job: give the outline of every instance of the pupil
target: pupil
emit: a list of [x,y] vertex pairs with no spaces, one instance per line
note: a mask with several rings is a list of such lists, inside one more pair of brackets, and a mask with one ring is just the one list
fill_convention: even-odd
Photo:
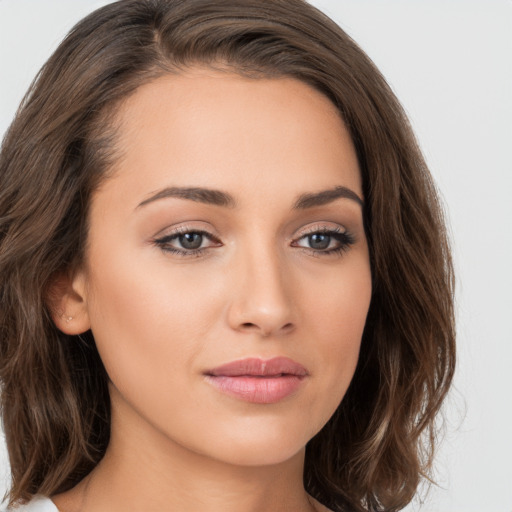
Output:
[[199,233],[188,233],[179,236],[179,241],[182,247],[186,249],[198,249],[202,243],[203,235]]
[[310,235],[309,238],[310,247],[314,249],[327,249],[330,243],[330,235],[322,234],[317,234]]

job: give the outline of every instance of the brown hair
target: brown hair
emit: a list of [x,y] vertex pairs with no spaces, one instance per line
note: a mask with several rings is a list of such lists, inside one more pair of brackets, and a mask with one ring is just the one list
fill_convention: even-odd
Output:
[[363,180],[365,226],[369,243],[373,282],[373,294],[356,372],[346,396],[329,422],[307,445],[304,480],[307,491],[333,510],[396,511],[411,500],[422,477],[429,475],[436,432],[435,419],[452,379],[455,364],[452,266],[442,214],[432,180],[403,111],[388,85],[365,53],[332,21],[302,0],[126,0],[107,5],[88,16],[73,29],[41,71],[24,100],[4,140],[0,157],[0,381],[2,385],[2,413],[12,471],[11,503],[31,498],[36,493],[50,495],[64,491],[78,483],[101,459],[109,442],[110,408],[106,374],[89,331],[80,337],[66,336],[53,325],[47,305],[49,285],[58,273],[70,272],[80,264],[86,240],[89,199],[114,157],[116,107],[139,86],[161,75],[197,64],[222,67],[252,77],[293,77],[318,89],[337,106],[356,147]]

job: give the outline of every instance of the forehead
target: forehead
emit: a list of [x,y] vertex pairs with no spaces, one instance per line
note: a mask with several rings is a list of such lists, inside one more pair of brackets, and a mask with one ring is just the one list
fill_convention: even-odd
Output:
[[261,79],[246,78],[232,73],[201,69],[193,69],[181,75],[167,75],[140,87],[120,108],[118,115],[118,148],[122,156],[114,166],[114,180],[130,180],[136,189],[149,192],[161,186],[203,186],[227,189],[242,186],[247,189],[282,187],[287,181],[295,193],[342,184],[361,194],[360,175],[357,160],[351,139],[336,108],[328,98],[310,86],[293,78]]

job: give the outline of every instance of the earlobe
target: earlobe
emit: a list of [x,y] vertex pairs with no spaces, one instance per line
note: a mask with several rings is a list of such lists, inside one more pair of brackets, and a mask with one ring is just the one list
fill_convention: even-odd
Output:
[[66,334],[73,335],[81,334],[90,329],[90,325],[87,300],[85,277],[83,272],[79,271],[72,276],[65,274],[59,274],[53,281],[48,290],[47,303],[51,313],[51,316],[57,328]]

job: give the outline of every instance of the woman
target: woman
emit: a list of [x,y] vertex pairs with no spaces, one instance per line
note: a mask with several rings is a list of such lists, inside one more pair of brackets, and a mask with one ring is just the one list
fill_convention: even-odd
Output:
[[429,474],[435,432],[434,421],[453,376],[454,358],[451,263],[441,212],[432,182],[400,105],[373,64],[338,26],[302,0],[187,0],[128,0],[107,5],[78,24],[48,61],[25,100],[4,141],[0,161],[0,326],[2,411],[12,470],[11,505],[30,502],[24,510],[79,511],[122,510],[357,511],[398,510],[411,501],[421,477]]

